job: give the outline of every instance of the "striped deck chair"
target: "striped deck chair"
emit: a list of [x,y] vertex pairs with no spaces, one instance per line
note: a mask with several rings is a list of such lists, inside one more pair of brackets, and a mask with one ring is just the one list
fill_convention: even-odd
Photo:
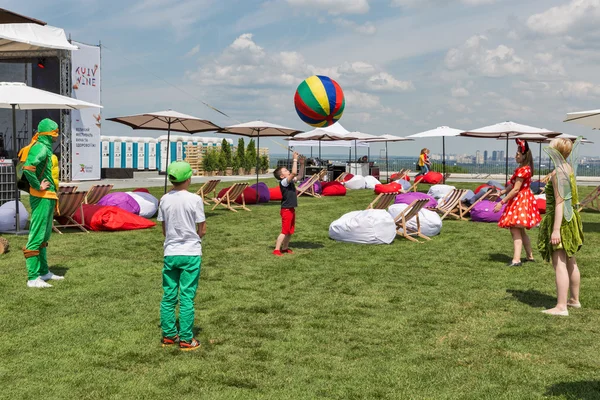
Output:
[[600,212],[600,186],[598,186],[587,196],[581,201],[578,207],[578,212],[586,208],[592,209]]
[[[84,228],[84,217],[82,205],[88,192],[80,191],[66,193],[64,192],[59,192],[58,197],[58,204],[59,212],[54,214],[53,230],[60,234],[64,233],[57,228],[78,228],[84,232],[89,233],[89,231]],[[81,224],[74,220],[73,217],[76,212],[80,212],[81,219],[82,223]]]
[[[234,212],[237,212],[237,209],[242,209],[248,211],[252,211],[246,207],[243,192],[250,185],[247,183],[236,183],[228,189],[226,193],[222,197],[215,200],[216,203],[212,210],[214,210],[220,205]],[[236,199],[241,196],[242,204],[236,202]]]
[[459,215],[461,219],[466,219],[466,217],[476,205],[480,202],[484,200],[493,201],[497,201],[500,197],[498,189],[491,188],[486,191],[484,195],[474,202],[475,203],[470,204],[462,200],[459,203]]
[[334,180],[338,182],[343,182],[344,178],[349,174],[347,172],[343,172]]
[[301,184],[297,187],[297,195],[298,197],[304,194],[314,197],[318,198],[322,197],[319,194],[315,193],[314,188],[314,184],[318,181],[319,177],[319,174],[313,174],[310,179]]
[[69,193],[77,191],[78,187],[79,186],[59,186],[57,193]]
[[[429,199],[421,199],[414,201],[398,215],[395,219],[397,234],[402,236],[414,242],[421,243],[421,242],[412,236],[417,236],[426,240],[431,240],[430,238],[421,233],[420,224],[419,213],[427,203]],[[407,222],[413,218],[416,218],[417,227],[416,229],[412,229],[407,226]]]
[[[215,180],[210,180],[203,185],[196,193],[198,195],[202,198],[205,205],[210,205],[209,201],[216,202],[216,195],[217,197],[216,189],[217,185],[222,181],[217,179]],[[212,198],[208,197],[209,193],[213,193]]]
[[111,183],[106,185],[93,185],[87,193],[85,197],[85,204],[96,204],[106,195],[112,190],[113,186]]
[[444,220],[447,216],[451,216],[456,219],[465,220],[460,213],[460,205],[461,201],[467,193],[467,189],[454,189],[450,192],[441,200],[436,208],[431,208],[432,211],[435,211],[441,214],[441,219]]
[[379,209],[386,210],[390,205],[394,203],[396,196],[401,192],[395,192],[393,193],[382,193],[377,196],[369,205],[366,209]]
[[318,181],[323,181],[323,180],[327,174],[327,169],[325,168],[318,173]]

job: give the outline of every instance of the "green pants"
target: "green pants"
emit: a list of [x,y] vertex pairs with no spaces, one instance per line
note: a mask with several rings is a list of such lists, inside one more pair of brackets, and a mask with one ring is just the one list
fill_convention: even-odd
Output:
[[26,258],[26,264],[28,271],[28,280],[35,280],[40,276],[48,273],[48,266],[46,249],[52,230],[54,212],[56,200],[41,198],[30,196],[30,204],[32,209],[29,234],[27,245],[23,251]]
[[201,256],[164,256],[163,279],[163,290],[164,292],[160,308],[160,313],[161,325],[163,336],[170,337],[175,337],[177,333],[175,310],[179,299],[180,304],[179,321],[179,336],[182,341],[190,341],[193,337],[194,313],[194,300],[196,293],[200,274],[201,260]]

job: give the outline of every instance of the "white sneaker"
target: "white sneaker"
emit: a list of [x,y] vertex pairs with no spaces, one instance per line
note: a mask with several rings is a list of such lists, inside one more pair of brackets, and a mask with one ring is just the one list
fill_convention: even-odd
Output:
[[49,271],[47,274],[40,276],[40,277],[43,281],[54,280],[64,280],[64,276],[60,276],[56,275]]
[[47,283],[39,277],[34,280],[28,280],[27,283],[27,287],[34,288],[48,288],[53,286]]

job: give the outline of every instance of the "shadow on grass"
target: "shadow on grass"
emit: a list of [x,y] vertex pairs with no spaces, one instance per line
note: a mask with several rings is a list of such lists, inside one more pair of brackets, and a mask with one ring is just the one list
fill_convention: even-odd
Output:
[[292,241],[291,243],[290,241],[290,247],[294,248],[303,249],[319,249],[324,247],[324,245],[319,243],[305,242],[296,242]]
[[547,295],[536,290],[526,290],[528,291],[507,289],[506,292],[510,294],[519,301],[532,307],[544,307],[549,308],[553,307],[556,303],[556,298],[552,296]]
[[506,254],[494,253],[490,254],[489,253],[488,259],[491,261],[500,263],[507,264],[512,261],[512,257]]
[[596,222],[584,222],[583,224],[583,228],[584,232],[593,232],[597,233],[600,232],[600,223]]
[[55,274],[61,276],[66,276],[67,273],[69,269],[68,267],[58,266],[54,266],[56,267],[50,267],[49,269]]
[[600,398],[600,381],[580,381],[576,382],[563,382],[550,386],[545,394],[547,396],[562,396],[569,400],[596,400]]

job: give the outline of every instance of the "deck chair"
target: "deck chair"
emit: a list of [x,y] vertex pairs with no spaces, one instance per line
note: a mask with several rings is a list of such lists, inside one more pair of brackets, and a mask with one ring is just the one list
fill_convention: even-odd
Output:
[[462,200],[459,203],[459,215],[461,219],[466,219],[466,217],[476,205],[480,202],[484,200],[497,201],[500,196],[498,191],[495,189],[490,189],[485,192],[485,194],[473,203],[469,204]]
[[318,198],[322,197],[314,191],[314,185],[319,179],[319,174],[313,174],[310,179],[301,184],[297,187],[297,195],[298,197],[304,194],[317,198]]
[[585,208],[589,208],[600,212],[600,186],[598,186],[587,196],[581,201],[578,207],[578,212]]
[[461,201],[467,193],[467,189],[454,189],[450,192],[441,200],[436,208],[431,208],[432,211],[438,212],[441,216],[442,220],[449,216],[461,220],[467,220],[460,214]]
[[[213,211],[220,205],[234,212],[237,212],[237,209],[242,209],[248,211],[252,211],[246,207],[243,192],[250,185],[247,183],[236,183],[232,186],[231,186],[223,196],[223,197],[215,199],[216,203],[212,209]],[[236,199],[241,196],[242,202],[241,204],[236,202]]]
[[[216,195],[217,197],[216,189],[217,185],[222,181],[217,179],[215,180],[210,180],[203,185],[196,193],[198,195],[202,198],[205,205],[209,205],[212,204],[208,201],[216,202]],[[209,193],[213,193],[212,198],[208,197]]]
[[396,196],[401,192],[396,192],[392,193],[380,193],[369,205],[366,209],[379,209],[386,210],[390,205],[394,203]]
[[322,181],[325,177],[327,174],[327,169],[325,168],[318,173],[318,181]]
[[[397,234],[404,237],[409,240],[419,243],[423,243],[412,237],[417,236],[426,240],[431,240],[430,238],[421,233],[420,224],[419,213],[427,203],[429,199],[421,199],[414,201],[398,215],[395,219]],[[417,228],[416,230],[407,227],[407,222],[413,218],[416,218]]]
[[[88,192],[80,191],[73,192],[60,192],[58,195],[58,213],[55,212],[52,230],[60,234],[64,233],[57,228],[78,228],[84,232],[89,233],[89,231],[85,229],[84,224],[83,203]],[[82,224],[81,224],[74,220],[73,216],[76,212],[80,212]]]
[[344,178],[349,174],[347,172],[343,172],[334,180],[338,182],[343,182]]
[[[419,183],[422,183],[419,181],[415,181],[412,185],[406,192],[412,192],[410,191],[416,192],[418,187]],[[416,180],[416,177],[415,178]]]
[[111,183],[106,185],[93,185],[87,193],[85,197],[85,204],[96,204],[106,195],[112,190],[113,186]]
[[77,191],[78,187],[79,186],[59,186],[57,193],[69,193]]

